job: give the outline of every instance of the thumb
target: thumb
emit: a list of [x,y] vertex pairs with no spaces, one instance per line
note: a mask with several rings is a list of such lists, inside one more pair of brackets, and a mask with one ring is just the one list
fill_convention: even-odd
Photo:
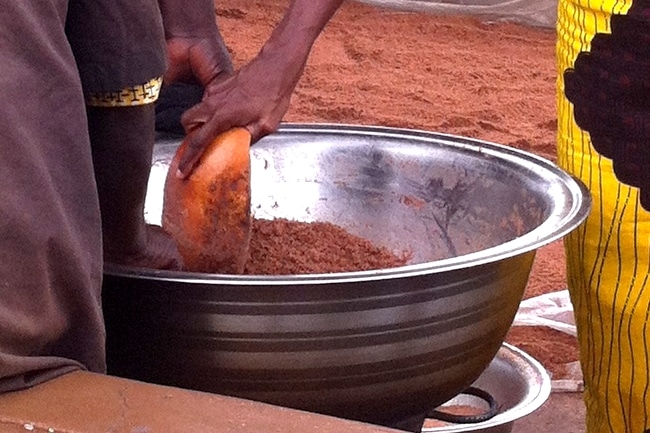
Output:
[[199,163],[201,156],[205,150],[216,136],[229,129],[233,126],[229,123],[209,122],[192,129],[185,139],[185,149],[180,158],[176,175],[182,179],[187,179]]

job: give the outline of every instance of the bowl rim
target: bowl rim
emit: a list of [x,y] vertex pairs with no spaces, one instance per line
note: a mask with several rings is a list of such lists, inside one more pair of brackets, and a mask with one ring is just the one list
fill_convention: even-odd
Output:
[[[561,207],[556,206],[546,220],[533,230],[502,244],[471,253],[439,260],[377,270],[316,274],[280,275],[244,275],[212,274],[181,271],[160,270],[105,263],[104,274],[111,276],[188,283],[219,283],[231,285],[261,285],[280,286],[308,284],[324,284],[382,280],[420,276],[457,270],[467,267],[484,265],[530,252],[561,238],[582,224],[591,210],[591,195],[583,182],[547,159],[526,151],[488,141],[451,134],[404,128],[350,124],[318,123],[282,123],[275,134],[308,133],[326,133],[330,134],[376,136],[407,139],[446,145],[529,167],[539,172],[543,171],[559,180],[571,199],[567,206]],[[163,138],[178,139],[178,136],[163,136]],[[549,227],[555,228],[547,233]]]

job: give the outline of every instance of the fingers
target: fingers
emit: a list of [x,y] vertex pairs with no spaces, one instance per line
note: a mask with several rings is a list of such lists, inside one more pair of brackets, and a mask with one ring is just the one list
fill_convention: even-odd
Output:
[[[228,107],[215,107],[219,102],[215,99],[208,98],[198,105],[188,110],[182,117],[182,122],[188,133],[186,138],[187,146],[179,161],[177,176],[184,179],[189,176],[197,165],[203,152],[212,141],[220,134],[235,127],[245,127],[253,137],[251,130],[259,131],[251,127],[252,123],[247,122],[250,116],[242,104],[224,104]],[[234,108],[229,107],[234,105]]]
[[181,118],[181,122],[188,134],[186,150],[180,158],[177,175],[181,178],[187,178],[198,164],[202,152],[217,135],[235,127],[245,127],[251,135],[251,142],[253,143],[276,130],[289,105],[291,93],[294,87],[286,84],[284,78],[275,70],[256,69],[256,64],[249,63],[234,74],[221,79],[213,79],[206,87],[201,103],[187,110]]
[[197,165],[203,152],[216,136],[235,126],[229,122],[207,121],[202,125],[194,128],[186,137],[187,144],[186,148],[179,161],[178,170],[176,174],[180,178],[185,179],[190,176],[192,172]]
[[209,101],[204,99],[203,101],[186,110],[181,117],[181,122],[187,133],[189,133],[209,122],[216,110]]
[[193,106],[201,102],[203,95],[203,88],[199,85],[195,85],[183,83],[173,83],[162,88],[158,99],[155,103],[155,126],[157,131],[162,131],[179,135],[185,135],[185,129],[181,123],[180,119],[184,112]]

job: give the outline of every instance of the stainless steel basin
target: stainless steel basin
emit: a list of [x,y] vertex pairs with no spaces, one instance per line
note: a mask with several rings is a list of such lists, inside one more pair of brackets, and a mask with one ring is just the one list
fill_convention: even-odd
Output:
[[[455,396],[479,377],[495,356],[514,317],[526,285],[536,249],[570,232],[584,220],[591,200],[583,185],[548,161],[514,149],[480,141],[420,131],[341,125],[287,125],[252,147],[252,207],[258,218],[286,217],[303,221],[329,221],[396,251],[412,250],[414,260],[405,267],[361,272],[314,275],[266,276],[238,276],[158,271],[115,267],[106,268],[103,300],[107,325],[109,373],[146,381],[230,395],[415,431],[420,429],[427,411]],[[149,222],[159,222],[164,176],[179,139],[161,137],[156,147],[146,208]]]

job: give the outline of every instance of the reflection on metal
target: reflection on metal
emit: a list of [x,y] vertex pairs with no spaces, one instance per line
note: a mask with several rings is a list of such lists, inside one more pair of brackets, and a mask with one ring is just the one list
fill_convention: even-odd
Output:
[[[549,398],[551,391],[551,378],[544,368],[539,362],[523,351],[504,342],[494,359],[473,385],[478,388],[487,392],[493,397],[499,408],[498,413],[489,419],[481,422],[464,425],[449,425],[442,427],[425,427],[421,430],[425,433],[509,433],[512,429],[515,422],[540,408]],[[463,394],[458,396],[442,405],[441,409],[447,406],[473,404]]]

